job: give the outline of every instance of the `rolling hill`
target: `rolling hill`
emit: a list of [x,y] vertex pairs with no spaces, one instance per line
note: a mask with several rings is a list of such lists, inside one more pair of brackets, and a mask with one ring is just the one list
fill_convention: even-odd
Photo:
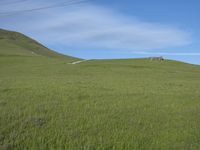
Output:
[[[145,59],[91,60],[81,63],[73,65],[67,63],[63,58],[72,58],[59,55],[34,42],[30,42],[30,39],[18,33],[1,31],[0,50],[1,55],[0,60],[0,149],[14,149],[18,150],[27,149],[39,150],[52,149],[80,150],[196,150],[200,149],[200,67],[180,62],[170,60],[160,61]],[[15,34],[18,36],[13,40],[12,38]]]
[[75,58],[63,55],[48,49],[44,46],[36,41],[20,33],[6,30],[0,29],[0,55],[11,55],[30,56],[42,56],[54,58],[65,59],[72,59],[77,60],[77,58]]

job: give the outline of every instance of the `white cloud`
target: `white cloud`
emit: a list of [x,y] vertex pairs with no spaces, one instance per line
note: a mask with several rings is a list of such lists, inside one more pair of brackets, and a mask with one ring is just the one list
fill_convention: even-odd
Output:
[[[92,49],[99,48],[105,49],[136,50],[156,49],[187,45],[191,43],[191,37],[189,33],[174,27],[167,26],[161,25],[155,23],[151,23],[140,21],[134,18],[125,16],[113,11],[101,7],[88,4],[83,4],[85,5],[74,6],[63,8],[51,9],[26,15],[23,17],[19,17],[18,21],[10,19],[4,19],[4,26],[8,26],[13,29],[32,35],[39,40],[51,45],[59,44],[68,46],[73,47],[88,48]],[[27,21],[30,15],[33,19]]]
[[132,54],[143,55],[150,55],[159,56],[157,55],[162,56],[200,56],[200,53],[180,53],[182,52],[175,53],[171,52],[173,53],[167,53],[163,52],[165,53],[161,52],[132,52]]

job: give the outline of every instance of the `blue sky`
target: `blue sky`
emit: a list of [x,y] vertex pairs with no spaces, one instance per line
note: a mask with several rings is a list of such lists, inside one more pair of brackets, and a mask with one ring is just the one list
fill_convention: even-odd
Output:
[[[0,28],[13,30],[21,32],[39,41],[48,47],[62,53],[78,57],[88,59],[99,58],[97,59],[112,58],[133,58],[155,56],[163,56],[169,59],[174,59],[196,64],[200,64],[200,22],[199,18],[200,10],[200,0],[113,0],[90,0],[88,1],[80,0],[0,0]],[[18,13],[18,11],[57,5],[64,5],[67,4],[67,6],[28,12],[24,12]]]

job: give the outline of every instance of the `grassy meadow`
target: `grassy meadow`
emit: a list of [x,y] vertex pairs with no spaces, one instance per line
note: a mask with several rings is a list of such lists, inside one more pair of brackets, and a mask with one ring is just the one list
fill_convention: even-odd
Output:
[[64,61],[60,61],[56,59],[41,57],[7,56],[0,56],[0,63],[0,134],[1,148],[21,149],[55,149],[84,150],[103,149],[123,150],[128,149],[132,150],[141,149],[155,150],[159,149],[166,150],[200,149],[200,67],[189,65],[171,61],[159,62],[152,62],[146,59],[126,60],[107,60],[97,61],[93,60],[75,65],[71,65]]
[[[59,150],[63,149],[70,150],[200,150],[200,67],[198,66],[168,60],[162,61],[151,61],[147,59],[105,60],[90,60],[79,64],[73,65],[67,64],[75,59],[67,56],[66,59],[54,58],[36,55],[12,55],[3,53],[0,57],[0,149],[29,150]],[[0,45],[1,49],[7,48]]]

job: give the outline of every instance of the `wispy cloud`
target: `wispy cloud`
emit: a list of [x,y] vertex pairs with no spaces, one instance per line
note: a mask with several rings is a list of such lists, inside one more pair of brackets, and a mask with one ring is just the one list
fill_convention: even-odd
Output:
[[[57,8],[57,9],[41,11],[40,13],[31,13],[18,18],[18,22],[16,19],[0,19],[0,20],[4,21],[4,26],[8,26],[13,29],[27,33],[32,35],[38,39],[50,45],[60,44],[72,47],[79,47],[93,49],[97,48],[100,49],[133,50],[137,50],[156,49],[180,46],[187,45],[192,42],[190,34],[187,32],[178,28],[165,25],[161,25],[156,23],[150,23],[138,20],[134,18],[126,16],[114,11],[110,10],[106,8],[93,5],[87,3],[87,4],[76,6],[72,6],[64,8]],[[30,3],[25,3],[23,7],[30,5]],[[33,5],[39,3],[39,1],[35,1]],[[30,16],[33,18],[27,22]]]
[[159,56],[157,55],[164,56],[200,56],[200,53],[175,53],[171,52],[173,53],[169,53],[155,52],[131,52],[132,54],[143,55],[150,55]]

